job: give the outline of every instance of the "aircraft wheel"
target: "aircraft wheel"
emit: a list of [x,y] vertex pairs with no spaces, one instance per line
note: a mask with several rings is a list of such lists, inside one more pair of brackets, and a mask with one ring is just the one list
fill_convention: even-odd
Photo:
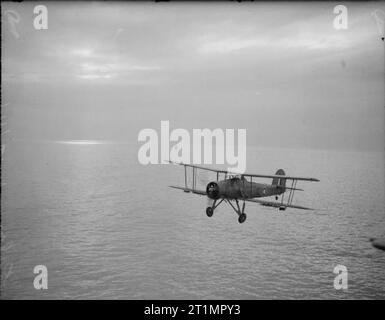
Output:
[[246,219],[246,217],[247,217],[245,213],[243,213],[239,216],[238,221],[239,223],[243,223]]
[[215,211],[211,208],[213,207],[207,207],[206,209],[206,213],[208,217],[212,217],[214,212]]

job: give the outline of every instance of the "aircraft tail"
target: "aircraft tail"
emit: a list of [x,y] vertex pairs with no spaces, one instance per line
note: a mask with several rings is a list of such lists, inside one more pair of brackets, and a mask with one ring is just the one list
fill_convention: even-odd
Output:
[[[286,184],[286,179],[282,178],[275,177],[272,181],[272,185],[277,185],[282,187],[285,188]],[[276,171],[275,175],[280,175],[284,176],[285,175],[285,171],[282,169],[280,169]]]

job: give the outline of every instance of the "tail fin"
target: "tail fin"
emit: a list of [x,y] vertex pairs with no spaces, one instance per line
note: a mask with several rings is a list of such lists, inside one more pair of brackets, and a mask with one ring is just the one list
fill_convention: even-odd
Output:
[[[275,177],[277,178],[273,178],[272,183],[272,185],[278,185],[284,188],[286,185],[286,179],[282,178],[281,178]],[[276,175],[280,175],[284,176],[285,174],[285,173],[283,169],[279,169],[275,174]]]

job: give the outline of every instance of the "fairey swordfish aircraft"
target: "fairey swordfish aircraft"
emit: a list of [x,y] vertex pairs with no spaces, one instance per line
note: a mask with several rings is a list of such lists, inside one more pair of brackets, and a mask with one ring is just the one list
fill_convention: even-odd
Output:
[[[284,170],[280,169],[273,175],[251,174],[235,174],[225,170],[218,170],[205,167],[188,164],[173,162],[170,163],[184,166],[185,180],[185,186],[169,186],[172,188],[183,190],[183,192],[206,196],[212,201],[212,204],[206,208],[206,213],[208,217],[212,217],[215,209],[223,202],[227,202],[234,210],[238,215],[238,222],[242,223],[246,220],[245,205],[245,201],[257,203],[264,206],[275,207],[284,210],[287,208],[291,208],[307,210],[312,210],[314,209],[292,204],[295,191],[304,191],[301,189],[297,189],[296,185],[298,181],[320,181],[317,179],[292,176],[286,176]],[[199,190],[196,188],[197,174],[197,169],[216,172],[216,180],[208,183],[205,190]],[[253,182],[253,178],[269,178],[273,180],[271,184]],[[187,168],[192,168],[192,186],[188,188],[187,175]],[[268,201],[255,198],[269,197],[274,195],[276,201]],[[285,186],[287,180],[292,182],[290,187]],[[284,202],[284,195],[288,190],[288,196]],[[243,202],[241,208],[239,202]],[[219,179],[222,174],[222,180]],[[278,201],[280,195],[282,198]]]

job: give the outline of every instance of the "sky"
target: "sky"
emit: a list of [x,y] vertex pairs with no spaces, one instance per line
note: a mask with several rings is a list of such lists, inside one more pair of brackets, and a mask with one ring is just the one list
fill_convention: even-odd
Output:
[[[348,29],[339,31],[333,27],[335,2],[286,3],[248,3],[228,2],[200,3],[52,2],[30,2],[16,3],[2,3],[2,113],[7,119],[8,139],[63,141],[68,140],[102,140],[128,142],[137,142],[138,132],[145,128],[152,128],[160,132],[160,120],[168,120],[171,128],[247,129],[247,145],[269,147],[310,148],[375,151],[384,151],[384,47],[373,11],[385,9],[384,2],[358,3],[340,2],[348,8]],[[38,4],[45,4],[48,9],[48,30],[35,30],[33,7]],[[16,12],[20,18],[13,29],[9,10]]]

